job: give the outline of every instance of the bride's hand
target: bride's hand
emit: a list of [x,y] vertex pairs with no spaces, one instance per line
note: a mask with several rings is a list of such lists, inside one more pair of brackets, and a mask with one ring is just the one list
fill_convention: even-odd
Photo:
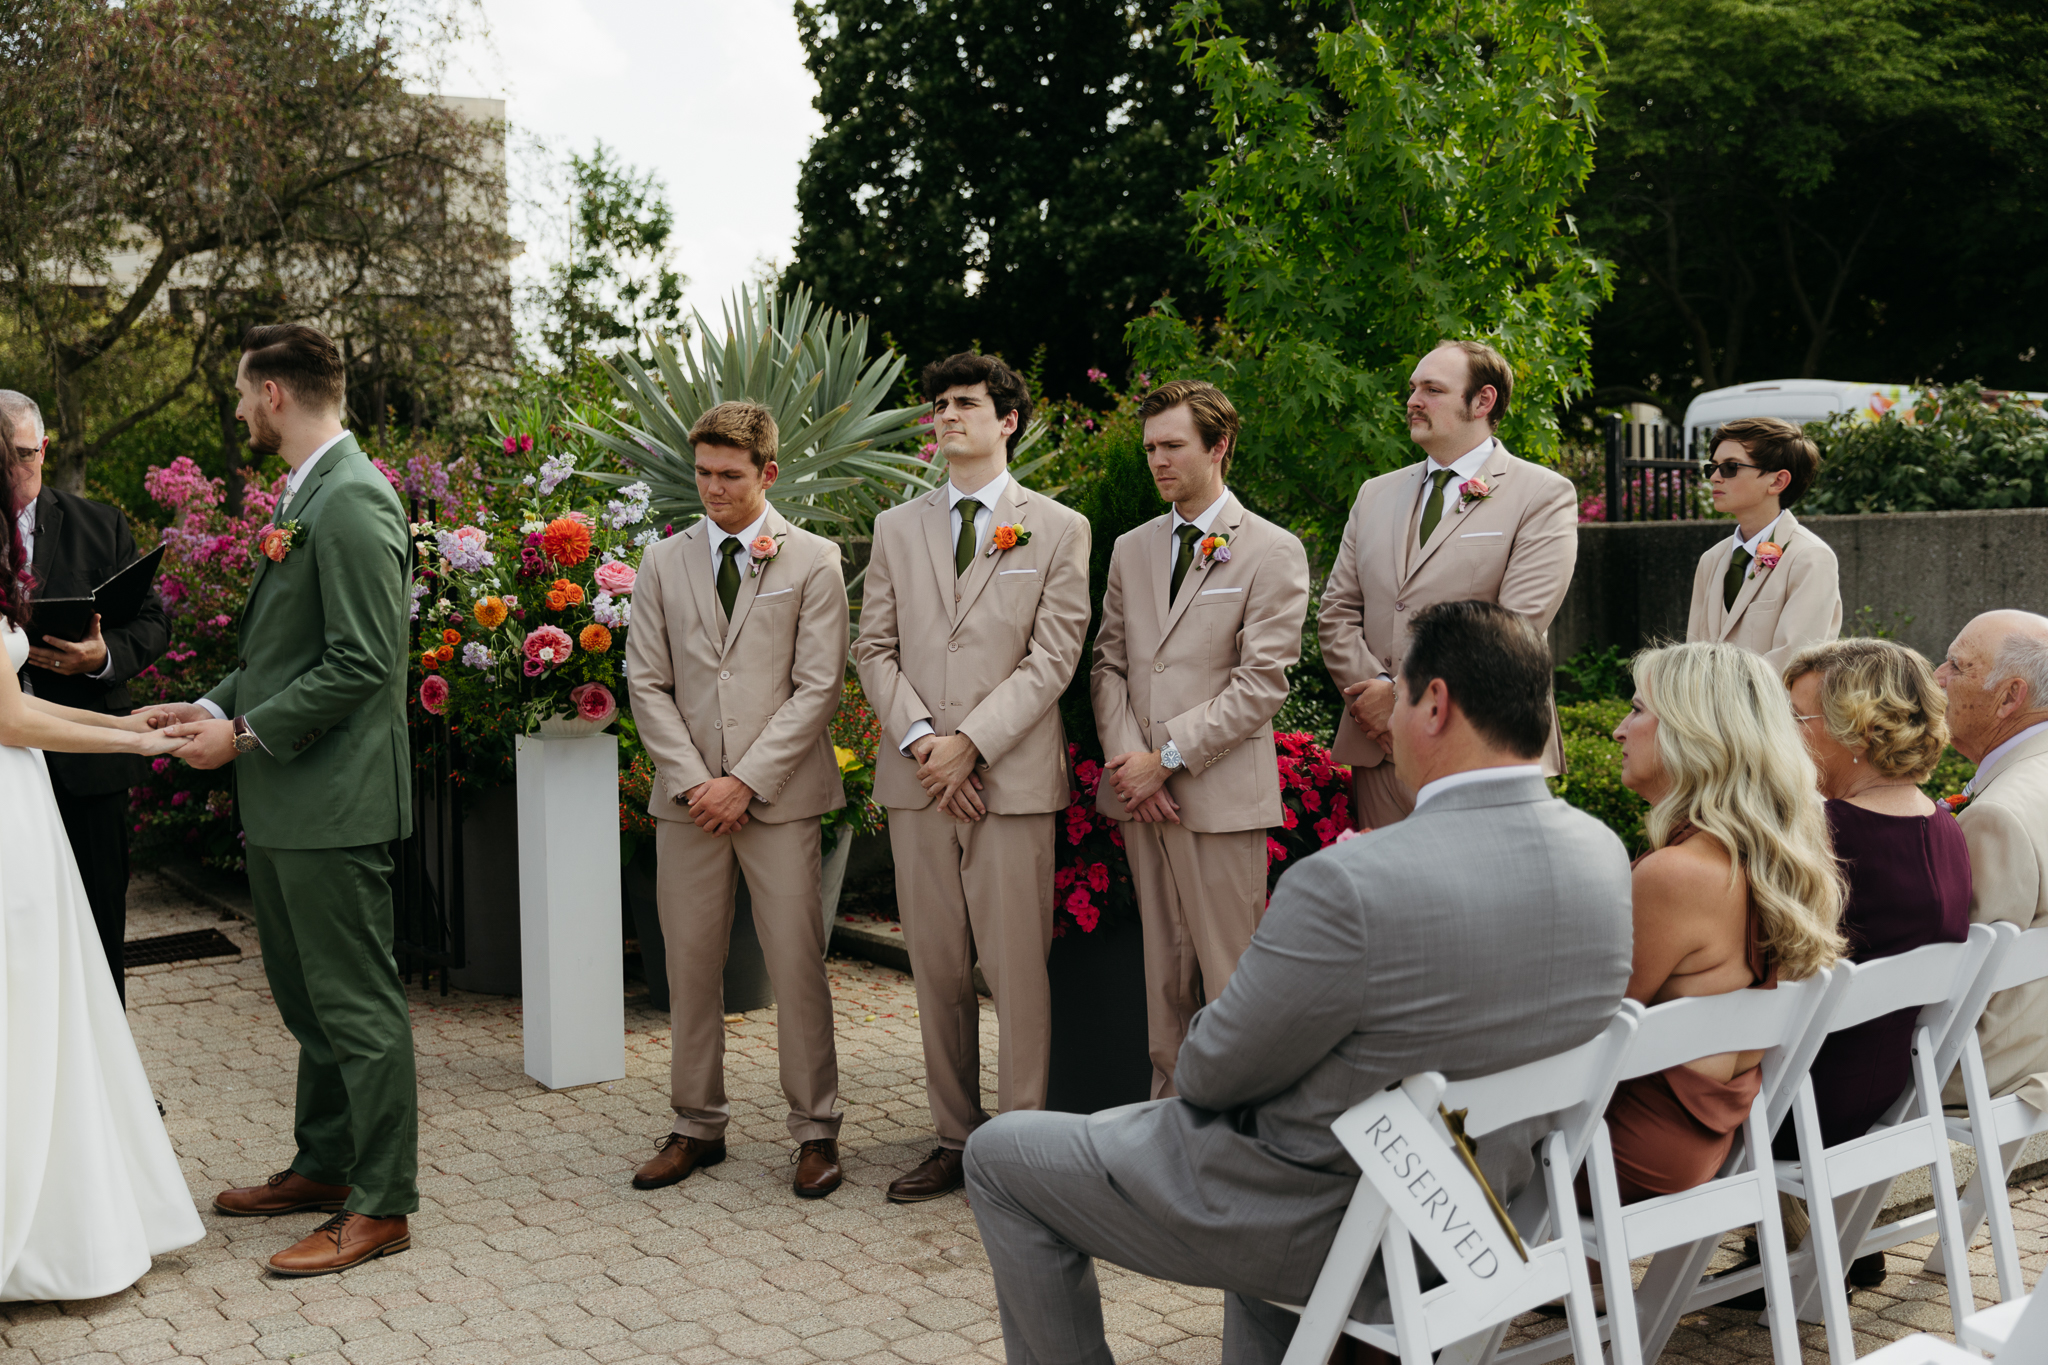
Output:
[[130,730],[134,737],[132,752],[145,757],[164,755],[177,756],[189,741],[186,737],[173,736],[164,731],[149,729],[145,726],[139,730]]
[[[173,725],[206,720],[212,718],[212,713],[194,704],[184,703],[160,703],[140,708],[124,719],[128,721],[140,720],[148,729],[159,729]],[[126,724],[122,728],[137,728]]]

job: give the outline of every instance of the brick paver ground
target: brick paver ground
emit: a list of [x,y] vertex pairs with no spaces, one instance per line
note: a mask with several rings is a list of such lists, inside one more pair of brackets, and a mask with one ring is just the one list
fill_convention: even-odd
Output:
[[[308,1365],[383,1365],[417,1359],[448,1365],[584,1365],[657,1357],[689,1362],[926,1362],[1003,1356],[991,1282],[970,1211],[958,1197],[903,1208],[885,1202],[885,1184],[924,1155],[929,1141],[913,990],[902,973],[835,959],[847,1185],[825,1201],[799,1202],[788,1192],[790,1146],[775,1078],[773,1011],[755,1012],[728,1026],[728,1073],[734,1112],[727,1161],[665,1191],[634,1191],[628,1176],[667,1127],[667,1021],[628,997],[627,1078],[612,1085],[550,1094],[522,1075],[519,1002],[496,997],[411,992],[420,1071],[422,1209],[412,1222],[413,1250],[336,1276],[294,1281],[269,1276],[263,1260],[316,1225],[317,1215],[242,1221],[212,1215],[209,1198],[220,1186],[254,1183],[290,1161],[294,1046],[268,998],[253,932],[142,877],[134,889],[134,937],[217,926],[243,947],[243,958],[145,968],[130,975],[130,1020],[208,1232],[201,1244],[164,1257],[134,1289],[90,1303],[0,1305],[0,1365],[136,1365],[181,1356],[223,1365],[294,1359]],[[1103,1266],[1099,1272],[1117,1360],[1216,1361],[1223,1310],[1217,1292],[1164,1284]],[[1860,1349],[1948,1322],[1944,1281],[1895,1272],[1882,1289],[1855,1295]],[[1713,1310],[1687,1318],[1666,1358],[1718,1363],[1769,1358],[1768,1338],[1739,1314]],[[2048,1193],[2032,1189],[2017,1210],[2031,1280],[2048,1258]],[[993,1092],[994,1020],[984,1004],[986,1087]],[[1804,1329],[1807,1361],[1825,1361],[1818,1327]],[[1915,1272],[1924,1249],[1905,1248],[1891,1268]],[[1994,1293],[1987,1256],[1978,1256],[1979,1294]],[[1552,1328],[1532,1320],[1517,1335]]]

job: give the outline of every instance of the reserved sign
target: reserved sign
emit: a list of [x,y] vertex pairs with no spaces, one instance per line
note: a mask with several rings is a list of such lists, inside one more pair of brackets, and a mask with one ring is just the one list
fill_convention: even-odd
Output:
[[1388,1090],[1348,1112],[1337,1126],[1340,1139],[1394,1216],[1446,1279],[1474,1289],[1494,1283],[1505,1266],[1520,1268],[1522,1256],[1495,1215],[1483,1189],[1446,1140],[1401,1089]]

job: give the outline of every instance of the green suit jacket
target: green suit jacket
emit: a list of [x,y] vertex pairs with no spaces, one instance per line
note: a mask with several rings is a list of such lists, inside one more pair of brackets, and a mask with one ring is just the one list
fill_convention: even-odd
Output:
[[300,527],[283,561],[259,557],[240,621],[237,667],[207,695],[227,716],[243,715],[264,747],[239,757],[235,764],[239,809],[248,843],[282,849],[353,847],[405,837],[411,829],[409,744],[405,713],[409,648],[409,539],[405,513],[393,488],[348,435],[323,454],[283,516]]

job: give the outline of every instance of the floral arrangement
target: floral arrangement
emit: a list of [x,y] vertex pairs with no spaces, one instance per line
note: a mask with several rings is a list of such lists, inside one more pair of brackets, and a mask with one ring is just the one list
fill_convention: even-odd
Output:
[[886,826],[886,812],[873,798],[877,748],[880,741],[880,723],[864,695],[857,677],[849,673],[843,682],[841,703],[829,729],[846,797],[846,807],[823,816],[823,843],[828,852],[843,832],[856,836],[876,833]]
[[1082,757],[1078,744],[1068,743],[1069,760],[1074,783],[1055,838],[1055,937],[1063,936],[1070,930],[1094,934],[1106,920],[1112,923],[1135,922],[1137,915],[1136,893],[1121,832],[1116,822],[1096,809],[1097,793],[1105,771],[1099,762]]
[[[661,536],[648,522],[650,490],[643,484],[628,485],[603,504],[582,495],[588,486],[573,479],[576,455],[548,457],[516,487],[515,502],[500,516],[480,507],[474,524],[425,519],[412,526],[417,548],[412,612],[417,623],[414,700],[425,713],[469,724],[469,743],[533,731],[549,717],[570,716],[604,725],[616,715],[620,657],[640,550]],[[530,450],[532,437],[505,437],[508,455]]]
[[1334,844],[1351,827],[1350,798],[1351,777],[1349,767],[1335,763],[1326,749],[1308,734],[1284,733],[1275,735],[1278,772],[1283,808],[1282,826],[1268,832],[1268,896],[1286,870],[1300,860]]

